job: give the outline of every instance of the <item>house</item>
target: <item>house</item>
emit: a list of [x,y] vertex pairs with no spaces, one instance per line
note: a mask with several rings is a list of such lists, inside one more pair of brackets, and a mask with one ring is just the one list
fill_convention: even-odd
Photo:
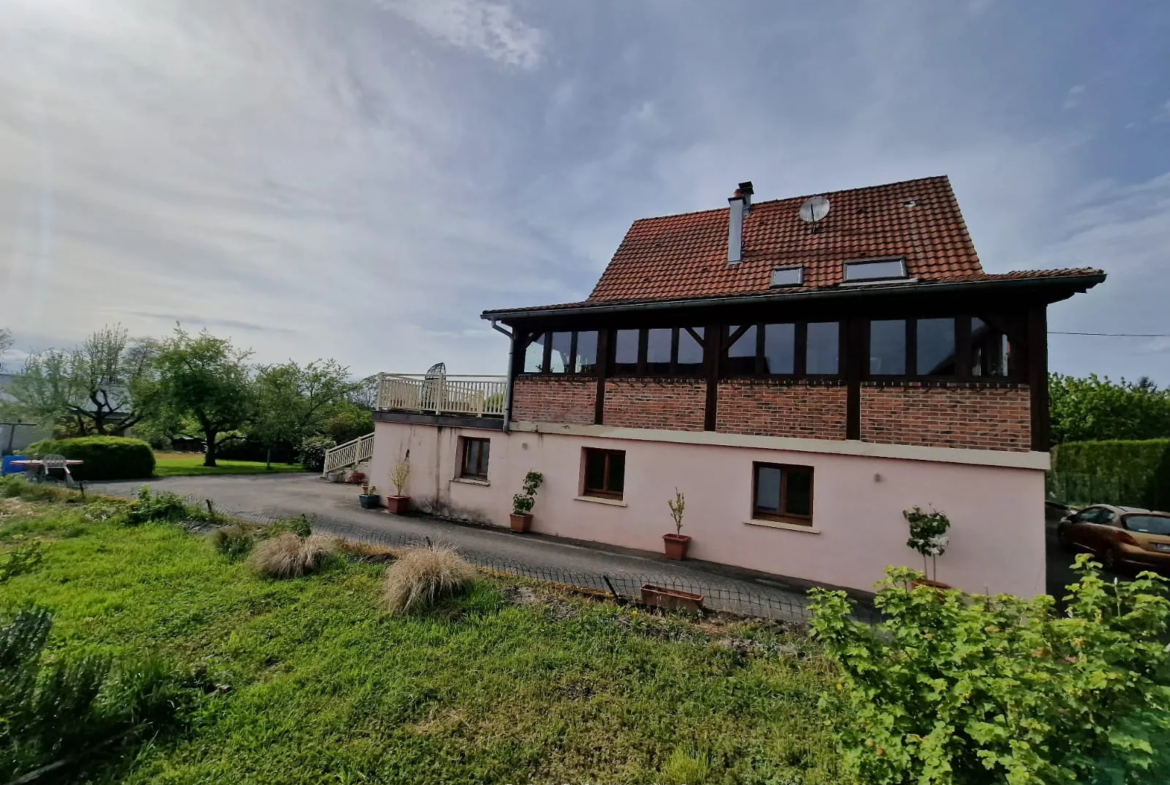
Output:
[[985,273],[946,176],[753,204],[752,183],[742,183],[725,208],[635,221],[590,296],[582,302],[487,311],[481,316],[511,339],[511,361],[505,378],[381,377],[370,475],[386,493],[391,465],[404,458],[412,466],[408,491],[422,508],[505,527],[513,497],[529,469],[543,472],[533,531],[661,553],[663,534],[673,530],[666,501],[679,489],[687,497],[683,533],[691,535],[690,557],[826,584],[869,590],[890,564],[922,565],[906,544],[905,509],[932,506],[951,517],[950,547],[937,565],[940,579],[966,590],[1034,595],[1044,591],[1044,471],[1049,467],[1046,308],[1105,280],[1096,269]]

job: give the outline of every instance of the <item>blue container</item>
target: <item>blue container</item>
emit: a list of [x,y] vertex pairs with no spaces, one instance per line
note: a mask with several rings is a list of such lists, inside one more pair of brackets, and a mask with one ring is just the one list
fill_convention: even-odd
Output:
[[26,466],[11,466],[11,462],[19,460],[27,460],[25,456],[13,455],[0,459],[0,476],[19,473],[28,471]]

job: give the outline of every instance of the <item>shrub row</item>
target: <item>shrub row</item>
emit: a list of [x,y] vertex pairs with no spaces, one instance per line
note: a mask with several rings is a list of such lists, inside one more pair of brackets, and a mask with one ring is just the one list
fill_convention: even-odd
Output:
[[69,459],[82,460],[82,465],[71,467],[70,472],[75,479],[92,481],[148,478],[153,475],[155,464],[154,454],[149,444],[141,440],[108,436],[94,436],[71,439],[41,441],[30,445],[26,452],[29,456],[40,458],[50,454],[62,455]]
[[1093,495],[1111,497],[1078,499],[1087,503],[1107,503],[1137,505],[1153,509],[1170,509],[1170,438],[1138,441],[1122,440],[1068,443],[1057,446],[1053,452],[1053,471],[1056,475],[1055,480],[1070,484],[1079,476],[1086,478],[1082,483],[1092,488]]

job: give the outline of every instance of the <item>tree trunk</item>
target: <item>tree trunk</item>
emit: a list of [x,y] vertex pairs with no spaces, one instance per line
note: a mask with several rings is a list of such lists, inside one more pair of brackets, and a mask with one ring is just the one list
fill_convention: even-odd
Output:
[[218,435],[216,431],[205,431],[206,441],[205,459],[203,465],[206,467],[217,467],[216,459],[217,447],[216,440]]
[[271,471],[271,447],[269,446],[266,451],[266,469]]

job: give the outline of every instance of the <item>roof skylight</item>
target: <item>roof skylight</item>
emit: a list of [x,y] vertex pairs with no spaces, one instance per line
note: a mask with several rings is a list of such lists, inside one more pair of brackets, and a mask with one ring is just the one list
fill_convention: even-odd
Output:
[[798,286],[803,285],[803,266],[798,267],[778,268],[773,269],[770,287]]
[[866,261],[846,262],[844,266],[845,282],[855,282],[900,279],[908,278],[904,258]]

